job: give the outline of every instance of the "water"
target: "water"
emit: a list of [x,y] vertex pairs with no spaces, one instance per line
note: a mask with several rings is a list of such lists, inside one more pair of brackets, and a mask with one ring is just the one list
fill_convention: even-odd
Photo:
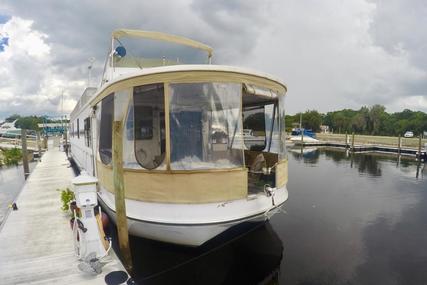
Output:
[[[18,194],[22,188],[25,182],[23,167],[22,164],[18,166],[11,166],[7,167],[5,166],[0,168],[0,224],[3,222],[4,218],[8,211],[8,205],[14,202]],[[30,172],[35,168],[36,162],[29,162]]]
[[285,203],[286,214],[277,214],[265,226],[259,227],[234,240],[223,243],[215,241],[201,248],[194,249],[164,244],[131,236],[131,243],[135,269],[135,279],[142,284],[294,284],[307,285],[330,284],[427,284],[427,189],[426,168],[422,163],[419,167],[412,159],[406,160],[374,154],[356,154],[352,156],[338,150],[306,149],[302,155],[299,150],[289,151],[289,200]]

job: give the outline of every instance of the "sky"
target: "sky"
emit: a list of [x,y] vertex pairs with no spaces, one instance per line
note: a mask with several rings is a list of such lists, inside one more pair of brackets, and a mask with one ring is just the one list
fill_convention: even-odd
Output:
[[383,104],[388,112],[398,112],[406,108],[427,112],[427,1],[421,0],[271,0],[261,1],[239,0],[215,0],[135,1],[131,0],[111,1],[91,0],[58,1],[2,0],[0,4],[0,119],[12,114],[35,115],[47,114],[53,116],[71,112],[87,84],[89,59],[94,58],[92,73],[92,84],[99,82],[112,31],[119,28],[127,28],[159,31],[188,37],[206,43],[214,48],[214,63],[246,67],[269,73],[285,82],[288,88],[286,112],[290,114],[313,109],[324,112],[345,108],[358,109],[362,106]]

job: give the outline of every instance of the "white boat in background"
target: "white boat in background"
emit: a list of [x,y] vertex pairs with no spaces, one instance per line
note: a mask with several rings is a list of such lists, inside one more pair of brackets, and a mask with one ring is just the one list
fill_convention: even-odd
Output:
[[302,142],[305,143],[311,143],[318,142],[320,141],[315,138],[315,133],[310,130],[305,129],[300,127],[301,128],[296,128],[292,129],[292,131],[289,140],[294,143]]
[[0,137],[7,133],[12,131],[13,132],[17,132],[22,130],[17,128],[16,129],[15,124],[17,120],[16,120],[12,122],[4,122],[4,123],[0,125]]
[[300,134],[299,136],[292,136],[288,139],[292,142],[295,143],[295,142],[299,142],[303,141],[305,143],[309,143],[318,142],[320,141],[316,139],[308,136],[303,136],[303,138]]
[[[288,163],[285,147],[284,114],[286,86],[279,80],[266,74],[242,68],[211,64],[213,50],[207,45],[185,38],[162,33],[133,30],[117,30],[112,33],[111,47],[99,88],[87,88],[70,116],[70,132],[71,156],[78,166],[99,179],[99,201],[115,220],[115,201],[112,163],[112,124],[114,116],[124,114],[123,125],[123,165],[125,196],[129,232],[134,235],[171,243],[193,246],[198,246],[230,228],[245,222],[255,223],[264,221],[271,217],[288,198],[287,183],[287,169]],[[163,41],[201,50],[208,54],[207,62],[200,64],[183,64],[181,60],[172,60],[164,56],[157,60],[143,58],[127,51],[126,38]]]

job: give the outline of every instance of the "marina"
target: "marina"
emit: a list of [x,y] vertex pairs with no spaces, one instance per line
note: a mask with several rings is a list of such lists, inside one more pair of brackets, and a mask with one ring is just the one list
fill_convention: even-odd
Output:
[[427,44],[424,29],[427,9],[418,2],[366,0],[350,1],[176,1],[132,1],[104,3],[81,1],[3,1],[0,5],[0,285],[55,284],[86,285],[220,285],[427,285],[427,80],[427,58],[423,49]]

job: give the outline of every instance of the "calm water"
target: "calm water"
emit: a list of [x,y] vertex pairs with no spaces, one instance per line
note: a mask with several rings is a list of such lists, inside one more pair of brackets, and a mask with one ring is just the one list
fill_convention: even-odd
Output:
[[[7,167],[5,166],[0,168],[0,224],[1,224],[8,210],[8,205],[15,201],[15,199],[22,188],[25,182],[24,173],[22,165],[17,166],[13,166]],[[29,162],[30,172],[35,168],[36,162]]]
[[137,281],[142,284],[326,284],[427,284],[427,188],[426,169],[412,161],[371,154],[355,154],[352,158],[342,151],[321,149],[308,151],[302,155],[299,150],[289,152],[289,199],[285,205],[286,214],[277,214],[264,226],[256,228],[244,236],[228,242],[214,241],[199,249],[192,249],[164,244],[133,237],[131,241]]

